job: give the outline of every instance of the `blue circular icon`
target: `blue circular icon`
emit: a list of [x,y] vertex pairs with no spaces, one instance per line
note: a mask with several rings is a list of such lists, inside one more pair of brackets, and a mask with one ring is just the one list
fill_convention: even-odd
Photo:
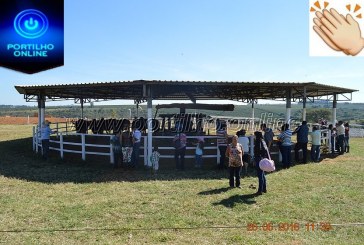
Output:
[[21,12],[15,17],[14,22],[14,27],[16,32],[21,36],[28,39],[33,39],[38,38],[44,35],[48,29],[48,20],[46,16],[41,12],[37,10],[33,9],[28,9]]

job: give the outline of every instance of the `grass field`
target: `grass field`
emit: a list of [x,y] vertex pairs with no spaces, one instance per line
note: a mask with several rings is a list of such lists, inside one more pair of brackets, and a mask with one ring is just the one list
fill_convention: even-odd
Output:
[[[283,170],[267,175],[268,193],[261,196],[254,196],[256,190],[247,188],[251,184],[257,185],[257,177],[247,177],[242,180],[242,189],[228,189],[227,173],[212,170],[162,171],[153,177],[148,171],[124,171],[120,169],[113,171],[108,163],[51,160],[46,163],[33,153],[31,147],[31,126],[0,125],[0,243],[9,244],[296,244],[364,244],[364,225],[351,226],[352,223],[364,223],[364,151],[364,139],[351,139],[351,153],[332,159],[326,159],[318,164],[297,165],[287,170]],[[324,226],[319,226],[319,222],[326,222],[331,225],[330,231],[323,231]],[[247,229],[256,224],[262,226],[252,231]],[[273,225],[272,231],[268,223]]]

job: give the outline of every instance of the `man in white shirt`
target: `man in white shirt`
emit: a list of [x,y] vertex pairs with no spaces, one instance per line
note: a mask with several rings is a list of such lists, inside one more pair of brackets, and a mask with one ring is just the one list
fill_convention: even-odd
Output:
[[237,132],[238,139],[238,143],[240,143],[243,147],[243,149],[244,153],[242,159],[243,157],[243,162],[245,170],[245,174],[247,174],[247,170],[249,162],[250,162],[249,145],[249,139],[246,135],[246,129],[245,131],[244,129]]
[[312,132],[309,132],[309,136],[310,135],[312,140],[311,155],[311,160],[315,162],[319,162],[320,156],[321,137],[321,131],[320,129],[319,131],[317,126],[314,126]]

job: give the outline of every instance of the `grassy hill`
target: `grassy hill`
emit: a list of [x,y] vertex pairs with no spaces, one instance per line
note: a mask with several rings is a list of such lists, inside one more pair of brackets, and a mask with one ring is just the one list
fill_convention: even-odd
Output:
[[[129,118],[131,112],[134,117],[136,114],[136,105],[114,105],[92,106],[84,106],[84,116],[88,118]],[[338,103],[337,110],[337,117],[345,121],[349,121],[359,123],[364,123],[364,104],[358,103]],[[53,117],[79,118],[81,115],[81,109],[79,105],[73,105],[71,106],[50,106],[46,108],[46,114]],[[234,111],[214,111],[198,110],[195,112],[210,115],[228,117],[251,117],[251,105],[236,105]],[[38,113],[38,109],[32,105],[32,107],[22,106],[17,107],[11,106],[0,106],[0,116],[36,116]],[[260,117],[262,113],[273,113],[273,118],[284,118],[285,112],[285,104],[257,104],[255,107],[255,116]],[[302,104],[293,104],[291,113],[294,118],[300,119],[302,112]],[[331,105],[323,104],[308,104],[307,109],[307,113],[312,110],[323,109],[331,110]],[[179,113],[178,109],[160,109],[157,113]],[[139,111],[139,116],[147,117],[146,112],[146,105],[141,105]],[[196,110],[187,110],[187,113],[194,113]],[[153,117],[155,113],[155,108],[153,108]]]

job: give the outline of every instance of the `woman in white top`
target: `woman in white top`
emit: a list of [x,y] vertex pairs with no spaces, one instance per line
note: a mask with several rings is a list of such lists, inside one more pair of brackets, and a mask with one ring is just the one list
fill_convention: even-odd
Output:
[[238,137],[238,143],[242,145],[244,153],[243,155],[243,159],[245,170],[245,174],[247,174],[248,163],[250,162],[249,145],[249,139],[246,135],[246,131],[243,129],[236,133]]

